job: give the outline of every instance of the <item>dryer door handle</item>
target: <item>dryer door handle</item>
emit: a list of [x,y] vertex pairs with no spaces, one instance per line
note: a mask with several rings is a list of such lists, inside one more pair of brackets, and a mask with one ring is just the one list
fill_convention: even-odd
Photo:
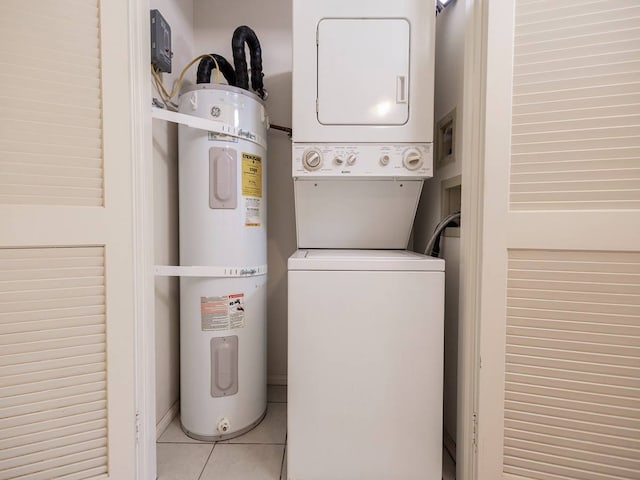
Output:
[[407,79],[406,75],[397,75],[396,96],[396,103],[403,104],[407,103]]

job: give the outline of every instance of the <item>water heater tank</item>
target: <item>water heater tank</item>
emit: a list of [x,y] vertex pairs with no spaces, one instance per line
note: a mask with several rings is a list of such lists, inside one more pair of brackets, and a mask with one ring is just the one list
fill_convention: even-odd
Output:
[[223,134],[179,125],[179,175],[180,265],[206,267],[207,276],[182,276],[180,286],[181,423],[186,434],[200,440],[221,440],[241,434],[255,426],[264,416],[266,409],[266,140],[267,120],[263,103],[256,95],[241,89],[224,85],[204,84],[182,94],[179,100],[179,112],[218,122]]

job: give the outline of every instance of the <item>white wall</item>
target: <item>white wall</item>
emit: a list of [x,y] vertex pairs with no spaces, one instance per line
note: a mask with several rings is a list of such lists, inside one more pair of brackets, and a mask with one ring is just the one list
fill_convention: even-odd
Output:
[[[437,169],[433,178],[425,183],[417,213],[414,228],[414,250],[422,252],[435,227],[442,217],[441,208],[441,182],[461,174],[463,154],[462,145],[462,99],[464,46],[465,2],[459,1],[450,5],[436,19],[436,56],[434,118],[436,123],[456,107],[457,119],[455,137],[456,160]],[[455,441],[456,437],[457,353],[459,290],[459,239],[454,237],[442,237],[441,246],[441,255],[446,261],[445,335],[444,404],[444,431]]]
[[[261,43],[265,87],[269,93],[266,106],[272,124],[291,127],[291,49],[292,7],[291,0],[271,0],[267,2],[241,2],[229,0],[195,0],[195,53],[216,53],[222,55],[232,64],[231,41],[233,32],[237,26],[247,25],[255,31]],[[291,175],[291,144],[287,135],[270,129],[268,136],[267,183],[268,274],[268,374],[270,383],[285,382],[287,367],[287,277],[286,260],[296,248],[293,190]]]
[[[177,265],[179,260],[178,242],[177,139],[177,125],[168,122],[153,120],[154,198],[155,264]],[[179,397],[179,282],[177,278],[157,277],[155,290],[156,298],[155,306],[156,348],[156,422],[160,421]],[[181,70],[194,55],[193,42],[193,0],[151,0],[151,8],[157,8],[170,25],[172,30],[172,45],[173,51],[172,74],[162,74],[164,86],[170,89]],[[190,70],[189,81],[193,82],[196,74]]]

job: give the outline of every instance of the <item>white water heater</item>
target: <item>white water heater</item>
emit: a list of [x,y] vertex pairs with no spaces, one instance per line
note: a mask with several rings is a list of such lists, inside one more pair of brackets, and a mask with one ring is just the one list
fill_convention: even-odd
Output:
[[180,277],[181,421],[183,430],[191,437],[201,440],[221,440],[239,435],[252,428],[264,417],[266,407],[266,133],[268,122],[262,101],[255,95],[245,90],[225,85],[201,84],[180,96],[178,112],[217,122],[218,133],[179,125],[179,178],[180,262],[182,267],[191,267],[192,274]]

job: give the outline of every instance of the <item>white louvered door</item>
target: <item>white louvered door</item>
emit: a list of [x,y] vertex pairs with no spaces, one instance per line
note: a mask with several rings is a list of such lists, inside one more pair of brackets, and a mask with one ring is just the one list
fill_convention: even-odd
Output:
[[479,480],[640,480],[640,2],[633,0],[520,0],[488,3],[485,162],[483,221],[477,471]]
[[99,479],[130,480],[135,478],[135,443],[132,162],[130,130],[129,46],[127,42],[128,2],[124,0],[3,0],[0,9],[0,214],[0,480]]

